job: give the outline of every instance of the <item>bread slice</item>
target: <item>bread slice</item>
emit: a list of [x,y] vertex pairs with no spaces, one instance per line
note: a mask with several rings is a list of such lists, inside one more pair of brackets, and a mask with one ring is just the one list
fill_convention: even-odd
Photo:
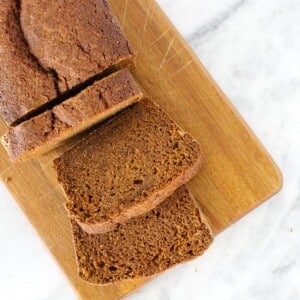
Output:
[[113,231],[103,234],[91,235],[83,231],[75,221],[72,221],[72,226],[74,238],[79,274],[81,278],[91,283],[98,284],[105,284],[112,283],[123,280],[134,279],[141,277],[151,276],[161,272],[175,265],[192,259],[202,254],[209,246],[213,239],[211,230],[199,208],[186,186],[181,187],[165,201],[154,209],[143,215],[131,219],[127,222],[119,226]]
[[118,223],[122,223],[133,217],[144,213],[152,209],[195,175],[203,161],[200,145],[188,134],[178,127],[158,106],[148,99],[144,99],[127,109],[83,139],[72,149],[66,152],[53,162],[58,175],[58,180],[64,189],[67,199],[67,206],[71,217],[75,218],[82,228],[89,233],[102,233],[114,229]]
[[46,103],[58,95],[55,84],[55,76],[50,72],[43,69],[31,54],[25,40],[20,26],[18,1],[14,0],[1,0],[0,3],[0,113],[3,119],[7,124],[11,125],[25,115]]
[[124,69],[95,83],[74,97],[37,116],[10,129],[8,133],[3,136],[3,142],[12,161],[21,161],[43,153],[57,146],[64,140],[73,136],[123,109],[142,98],[142,93],[128,69]]
[[45,69],[55,70],[59,79],[61,84],[64,84],[64,89],[69,89],[106,70],[114,66],[132,65],[134,58],[134,52],[130,45],[121,28],[115,15],[109,6],[107,0],[88,0],[82,1],[74,0],[60,1],[38,0],[21,0],[21,22],[24,34],[30,46],[31,51],[40,62]]

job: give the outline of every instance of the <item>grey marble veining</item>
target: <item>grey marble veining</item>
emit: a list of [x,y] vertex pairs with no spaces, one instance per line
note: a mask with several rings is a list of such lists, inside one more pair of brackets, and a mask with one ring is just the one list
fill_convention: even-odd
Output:
[[[212,75],[262,141],[282,170],[284,177],[284,187],[281,193],[262,205],[216,238],[210,250],[202,257],[164,273],[130,296],[130,300],[140,299],[147,300],[216,299],[229,300],[234,299],[253,300],[300,300],[300,231],[300,101],[300,0],[209,0],[157,0],[192,47]],[[0,185],[0,267],[0,283],[1,299],[52,299],[75,299],[75,295],[61,272],[14,203],[2,185]]]
[[194,42],[194,41],[198,41],[204,37],[205,35],[210,34],[218,30],[218,28],[222,26],[235,12],[239,10],[239,8],[248,0],[242,0],[234,2],[232,5],[228,5],[225,10],[215,16],[211,21],[197,28],[196,29],[193,33],[187,36],[186,35],[186,39],[191,46],[193,46]]

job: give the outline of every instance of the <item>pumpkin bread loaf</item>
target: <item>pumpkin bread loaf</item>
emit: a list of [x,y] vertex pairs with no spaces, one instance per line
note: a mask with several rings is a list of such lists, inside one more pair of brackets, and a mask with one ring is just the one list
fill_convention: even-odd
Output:
[[142,98],[142,93],[128,69],[123,69],[95,83],[78,94],[74,97],[67,100],[51,109],[12,128],[3,136],[2,141],[12,161],[21,161],[46,152],[56,147],[63,141],[79,133],[97,123],[107,118]]
[[69,0],[63,1],[29,0],[0,0],[0,114],[5,122],[9,125],[15,125],[28,119],[33,115],[45,111],[49,103],[68,98],[73,89],[82,90],[94,79],[98,79],[119,68],[126,66],[134,66],[134,53],[115,16],[108,5],[106,0],[89,0],[83,1]]
[[91,283],[98,284],[104,284],[113,283],[122,280],[135,279],[141,277],[151,276],[161,272],[175,265],[192,259],[202,254],[209,246],[213,239],[210,228],[186,186],[182,186],[161,204],[152,210],[143,215],[135,217],[120,225],[113,231],[103,234],[91,235],[83,231],[75,221],[72,221],[72,225],[79,273],[81,278]]
[[152,209],[168,197],[180,186],[184,184],[196,174],[203,162],[202,152],[198,142],[176,125],[158,106],[148,99],[144,99],[128,108],[84,138],[73,148],[54,161],[59,181],[64,189],[67,199],[66,206],[69,210],[70,216],[74,218],[86,232],[93,234],[107,232],[115,228],[118,223],[122,223],[133,217],[144,213]]

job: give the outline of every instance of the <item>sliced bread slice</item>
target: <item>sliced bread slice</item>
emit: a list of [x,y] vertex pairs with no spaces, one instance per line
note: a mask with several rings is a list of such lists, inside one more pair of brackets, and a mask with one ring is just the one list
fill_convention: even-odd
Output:
[[2,141],[12,161],[22,161],[44,153],[58,146],[62,141],[75,135],[103,120],[109,117],[142,98],[142,93],[129,70],[124,69],[105,78],[95,83],[74,97],[69,99],[49,110],[10,129],[3,137]]
[[115,230],[105,234],[91,235],[84,232],[76,222],[72,220],[72,226],[74,238],[79,274],[81,278],[91,283],[98,284],[104,284],[113,283],[119,281],[155,275],[175,265],[192,259],[202,254],[209,246],[213,239],[211,230],[199,208],[186,186],[183,186],[165,201],[154,209],[143,215],[131,219],[127,222],[118,226]]
[[54,162],[58,177],[67,197],[67,207],[70,213],[85,231],[92,234],[107,232],[114,229],[118,223],[122,223],[133,217],[144,213],[152,209],[168,197],[180,186],[184,184],[196,174],[203,162],[202,152],[198,142],[176,125],[158,106],[148,99],[144,99],[127,109],[80,141],[74,148],[66,152]]

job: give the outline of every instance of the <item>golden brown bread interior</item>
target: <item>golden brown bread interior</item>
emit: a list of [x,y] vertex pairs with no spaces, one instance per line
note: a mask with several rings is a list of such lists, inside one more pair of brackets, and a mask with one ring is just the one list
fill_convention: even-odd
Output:
[[120,225],[113,231],[104,234],[90,235],[83,231],[74,220],[72,224],[77,260],[79,271],[81,278],[91,283],[100,284],[104,284],[113,283],[122,280],[126,280],[155,275],[175,265],[192,259],[202,254],[209,246],[213,239],[210,228],[186,186],[182,186],[161,204],[152,210],[145,214],[131,219],[125,223]]
[[203,162],[202,152],[198,142],[176,125],[158,106],[148,99],[144,99],[125,110],[83,139],[72,149],[66,152],[54,162],[58,177],[67,197],[67,207],[71,217],[75,218],[82,228],[89,233],[102,233],[112,230],[118,223],[122,223],[131,218],[149,211],[168,197],[180,186],[184,184],[196,174]]

